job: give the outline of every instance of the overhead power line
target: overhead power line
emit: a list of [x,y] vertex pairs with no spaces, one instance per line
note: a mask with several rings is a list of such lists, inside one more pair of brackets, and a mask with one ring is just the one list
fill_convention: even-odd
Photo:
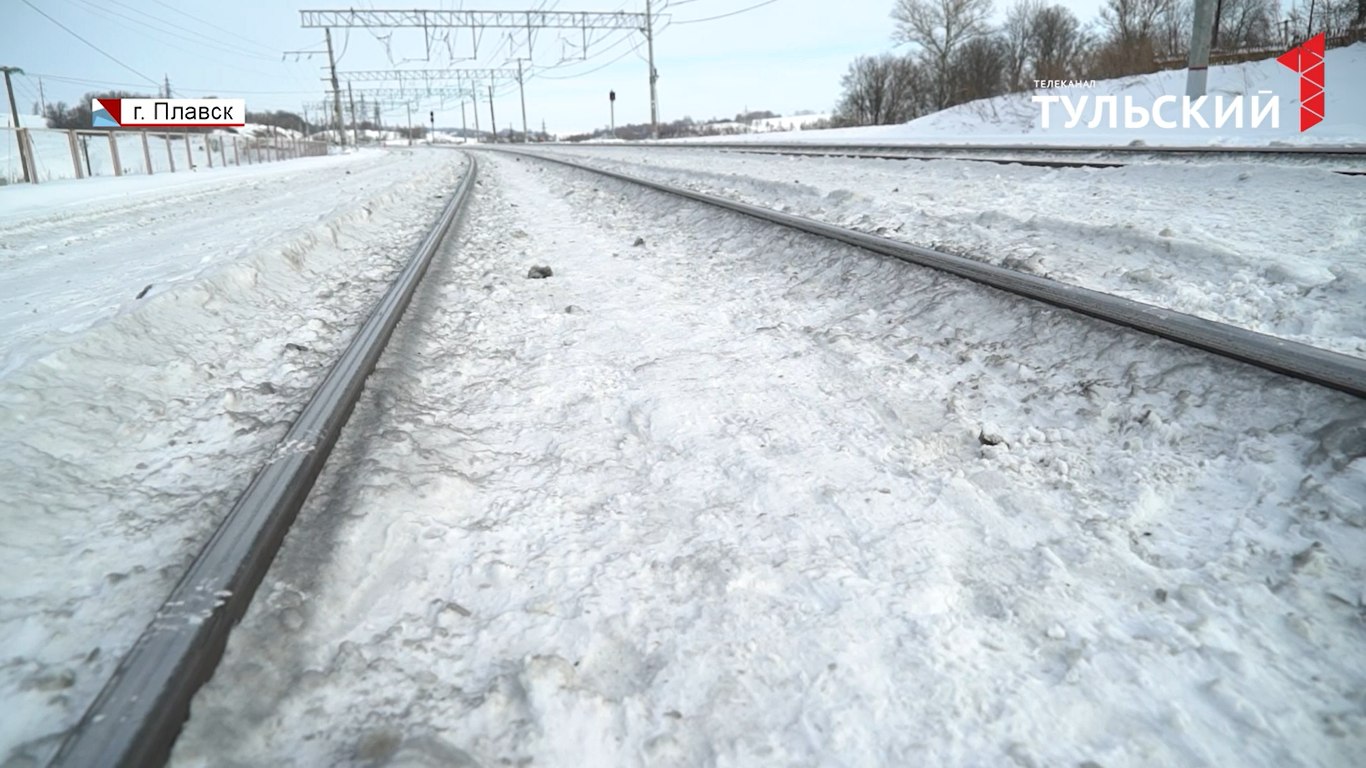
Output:
[[727,13],[709,17],[695,19],[676,21],[672,23],[679,24],[690,24],[711,21],[738,15],[776,2],[779,0],[764,0],[764,1],[748,7]]
[[153,0],[155,3],[204,25],[256,46],[272,53],[278,53],[277,49],[262,44],[248,38],[244,37],[222,27],[197,17],[171,5],[161,0]]
[[134,69],[117,58],[97,46],[34,5],[28,0],[21,0],[24,4],[91,48],[118,64],[125,69],[135,74],[154,85],[160,85],[157,81]]

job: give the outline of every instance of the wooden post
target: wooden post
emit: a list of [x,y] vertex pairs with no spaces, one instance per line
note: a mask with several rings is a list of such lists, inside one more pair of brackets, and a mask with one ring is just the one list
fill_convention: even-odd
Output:
[[108,139],[110,147],[115,176],[122,176],[122,171],[120,158],[116,138],[115,131],[111,130],[108,133]]
[[144,157],[145,167],[147,175],[152,175],[154,170],[150,155],[149,143],[146,130],[140,132]]
[[19,140],[26,151],[28,166],[28,172],[31,183],[35,184],[39,183],[39,177],[35,154],[31,139],[31,133],[30,129],[19,129]]
[[220,137],[219,146],[221,163],[223,167],[227,167],[228,164],[226,158],[226,137]]
[[174,157],[173,156],[171,134],[166,132],[163,136],[165,141],[168,160],[170,167],[170,172],[174,173],[175,171]]
[[238,148],[237,136],[234,135],[232,138],[232,142],[234,151],[234,165],[240,167],[241,163]]
[[186,151],[189,170],[195,170],[192,154],[192,148],[190,142],[189,133],[182,134]]
[[209,168],[213,169],[212,158],[212,148],[209,134],[204,134],[204,142],[206,153],[206,161]]
[[84,179],[84,172],[81,166],[77,136],[74,130],[68,130],[67,133],[76,179]]

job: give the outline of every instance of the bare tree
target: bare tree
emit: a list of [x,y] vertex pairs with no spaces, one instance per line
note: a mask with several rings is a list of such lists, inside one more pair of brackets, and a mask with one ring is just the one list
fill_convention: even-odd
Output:
[[851,63],[841,82],[843,90],[836,112],[836,121],[841,125],[851,126],[891,124],[905,122],[926,112],[927,92],[922,71],[912,59],[885,53],[878,56],[861,56]]
[[1008,53],[1006,43],[997,36],[980,36],[967,41],[956,50],[950,63],[950,70],[952,78],[952,102],[956,104],[994,97],[1006,91],[1006,72],[1008,61]]
[[897,0],[891,15],[896,22],[895,40],[919,45],[928,76],[933,79],[934,105],[940,109],[949,106],[951,96],[950,67],[952,56],[958,48],[968,41],[985,34],[989,31],[988,22],[993,10],[992,0]]
[[1078,74],[1080,57],[1085,45],[1085,39],[1080,22],[1070,10],[1060,4],[1039,9],[1031,19],[1029,56],[1032,62],[1033,77],[1037,79],[1066,79]]
[[1026,80],[1030,59],[1030,54],[1033,43],[1033,18],[1044,8],[1042,0],[1021,0],[1009,9],[1000,33],[1004,43],[1007,57],[1006,68],[1006,76],[1008,88],[1013,91],[1025,90],[1029,85]]
[[1154,71],[1159,33],[1164,27],[1163,20],[1176,8],[1176,0],[1108,0],[1100,11],[1098,25],[1103,36],[1102,42],[1092,53],[1090,65],[1091,75],[1097,77],[1113,77]]
[[1154,38],[1160,19],[1168,4],[1167,0],[1107,0],[1106,4],[1101,7],[1099,17],[1100,26],[1107,32],[1109,38],[1125,43],[1131,43]]
[[1221,0],[1218,6],[1218,15],[1215,21],[1213,45],[1218,50],[1234,50],[1264,47],[1272,43],[1277,33],[1275,29],[1276,20],[1279,10],[1276,0]]

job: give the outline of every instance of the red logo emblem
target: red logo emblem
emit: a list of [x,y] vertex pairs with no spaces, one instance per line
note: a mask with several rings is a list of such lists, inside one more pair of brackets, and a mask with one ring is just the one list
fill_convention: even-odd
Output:
[[1325,66],[1324,62],[1325,34],[1321,33],[1277,58],[1278,62],[1300,74],[1300,131],[1303,132],[1322,121],[1325,113],[1324,82]]

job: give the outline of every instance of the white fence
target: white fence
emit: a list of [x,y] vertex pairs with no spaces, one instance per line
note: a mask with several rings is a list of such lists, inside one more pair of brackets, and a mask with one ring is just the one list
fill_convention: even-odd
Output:
[[198,133],[173,133],[142,130],[86,130],[18,129],[0,126],[0,185],[29,181],[35,183],[64,179],[177,172],[202,168],[249,165],[328,153],[328,143],[276,135],[262,137]]

